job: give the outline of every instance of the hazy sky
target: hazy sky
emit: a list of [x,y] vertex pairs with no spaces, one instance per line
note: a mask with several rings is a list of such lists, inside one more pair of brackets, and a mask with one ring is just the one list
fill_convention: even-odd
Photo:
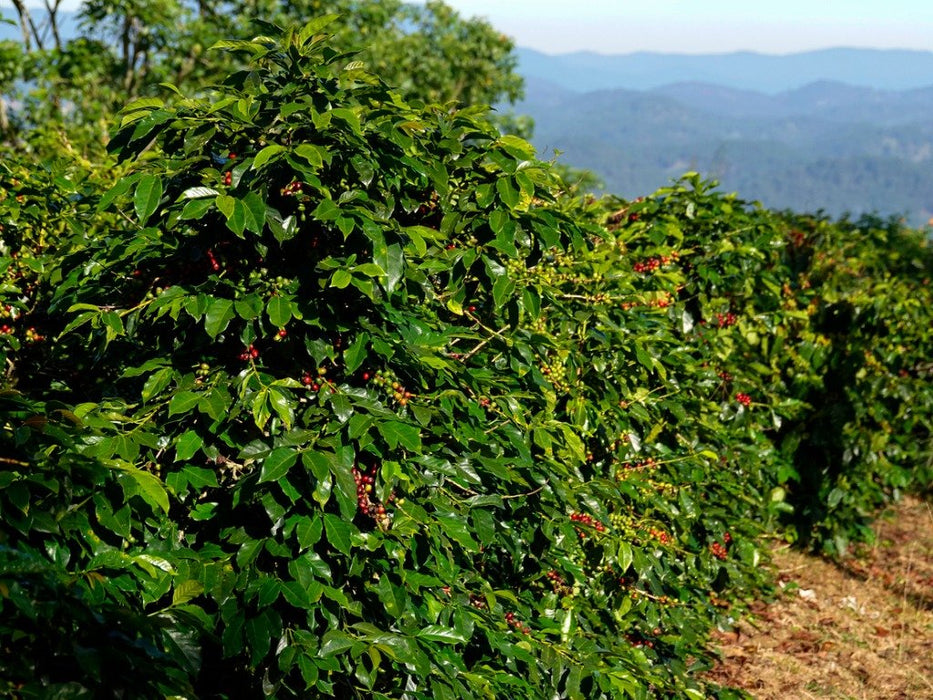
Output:
[[[518,44],[552,53],[585,50],[616,54],[643,51],[704,53],[752,50],[767,53],[784,53],[839,46],[856,47],[902,48],[933,50],[933,0],[444,0],[464,15],[485,17],[497,28],[515,38]],[[63,0],[62,7],[75,8],[80,0]],[[0,0],[0,7],[12,11],[12,0]],[[42,5],[38,0],[26,0],[29,5]]]
[[498,29],[514,37],[519,45],[555,53],[588,49],[603,53],[627,53],[640,50],[685,53],[703,53],[751,50],[767,53],[784,53],[839,46],[919,49],[933,50],[933,0],[533,0],[444,0],[465,15],[486,17]]

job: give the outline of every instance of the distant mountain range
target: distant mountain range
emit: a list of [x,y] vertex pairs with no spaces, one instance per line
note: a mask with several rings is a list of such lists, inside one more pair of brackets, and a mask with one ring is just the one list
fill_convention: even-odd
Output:
[[[596,172],[606,183],[606,191],[630,197],[649,193],[690,169],[719,180],[724,188],[771,207],[810,211],[821,209],[832,215],[870,213],[906,215],[913,225],[924,225],[933,215],[933,53],[841,49],[778,57],[744,53],[715,56],[628,55],[611,57],[585,53],[551,57],[521,49],[521,69],[526,78],[526,97],[514,110],[535,118],[535,143],[545,158],[556,149],[563,152],[560,161]],[[534,73],[549,61],[561,68],[547,80]],[[759,75],[757,90],[750,86],[753,66],[771,65]],[[873,66],[859,77],[853,72],[857,66]],[[718,84],[696,80],[700,74],[712,76]],[[592,74],[572,73],[586,63]],[[593,85],[610,86],[606,89],[583,90]]]
[[608,55],[586,52],[552,55],[526,48],[518,48],[519,73],[526,77],[545,80],[567,89],[580,92],[619,88],[643,90],[681,82],[697,82],[767,93],[786,92],[817,81],[841,82],[848,85],[893,90],[903,90],[933,85],[933,51],[836,48],[782,55],[741,52],[701,55],[640,52],[628,54]]

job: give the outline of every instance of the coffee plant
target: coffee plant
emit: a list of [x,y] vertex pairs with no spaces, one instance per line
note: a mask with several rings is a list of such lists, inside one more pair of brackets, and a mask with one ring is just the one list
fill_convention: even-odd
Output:
[[2,164],[3,452],[0,461],[0,688],[11,697],[186,697],[567,698],[738,697],[701,679],[712,660],[705,636],[771,587],[766,540],[779,536],[840,554],[886,500],[930,484],[930,249],[922,234],[885,220],[841,221],[767,211],[718,192],[694,174],[640,201],[579,199],[524,140],[497,132],[481,109],[409,103],[328,41],[328,16],[304,26],[214,46],[242,67],[206,93],[148,97],[127,104],[108,146],[118,163],[95,169],[60,161],[39,168]]

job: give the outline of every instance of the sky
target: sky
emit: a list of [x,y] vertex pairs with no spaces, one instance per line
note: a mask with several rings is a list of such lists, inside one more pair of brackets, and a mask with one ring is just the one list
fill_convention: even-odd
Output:
[[585,50],[615,54],[645,51],[680,53],[722,53],[745,50],[779,54],[834,47],[889,48],[933,50],[933,0],[526,0],[444,0],[464,15],[485,17],[495,27],[514,38],[518,45],[551,53]]
[[[583,50],[612,54],[652,51],[670,53],[722,53],[746,50],[778,54],[837,47],[922,49],[933,51],[933,0],[444,0],[464,15],[483,17],[501,31],[513,37],[518,45],[554,54]],[[62,8],[75,9],[80,0],[62,0]],[[0,0],[0,7],[12,11],[12,0]],[[27,0],[28,5],[42,5],[38,0]]]

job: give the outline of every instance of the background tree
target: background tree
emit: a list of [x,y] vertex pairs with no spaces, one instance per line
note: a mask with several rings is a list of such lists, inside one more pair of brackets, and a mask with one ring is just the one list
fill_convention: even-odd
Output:
[[[283,3],[266,0],[202,0],[196,3],[183,0],[87,0],[79,10],[77,25],[66,30],[59,0],[37,9],[17,0],[13,3],[22,36],[20,60],[8,44],[0,59],[0,87],[3,91],[5,112],[0,112],[0,126],[7,142],[30,140],[43,152],[61,151],[63,141],[89,155],[89,148],[101,157],[100,145],[106,142],[115,114],[123,104],[138,97],[165,93],[160,84],[168,82],[187,93],[202,93],[228,73],[231,66],[205,50],[220,39],[250,38],[270,23],[282,26],[327,13],[337,14],[332,45],[339,51],[360,53],[356,57],[407,98],[429,102],[467,104],[513,102],[521,96],[522,79],[517,75],[513,41],[480,19],[465,19],[444,3],[434,0],[424,5],[411,5],[395,0],[301,0]],[[4,78],[14,67],[26,83]],[[28,135],[45,135],[44,147]]]

